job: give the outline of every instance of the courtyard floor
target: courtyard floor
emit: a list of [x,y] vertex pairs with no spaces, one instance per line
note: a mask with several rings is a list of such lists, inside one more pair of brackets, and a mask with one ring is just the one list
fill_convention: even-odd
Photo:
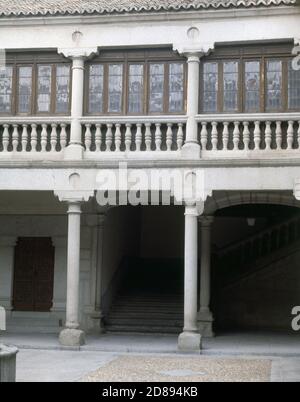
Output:
[[91,336],[87,338],[87,344],[78,350],[63,349],[59,346],[56,335],[10,334],[3,334],[0,338],[0,343],[13,344],[18,346],[20,350],[17,359],[17,381],[24,382],[32,381],[37,382],[58,382],[83,381],[93,382],[118,381],[161,381],[168,382],[187,381],[191,382],[220,381],[257,381],[268,382],[287,381],[300,382],[300,335],[246,334],[230,334],[204,340],[203,345],[204,350],[201,355],[193,355],[179,354],[176,348],[177,336],[118,335],[104,335],[100,337]]

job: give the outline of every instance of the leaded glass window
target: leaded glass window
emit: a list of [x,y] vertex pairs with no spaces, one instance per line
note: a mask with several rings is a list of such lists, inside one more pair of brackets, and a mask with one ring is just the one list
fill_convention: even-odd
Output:
[[273,60],[271,61],[267,61],[266,72],[267,70],[267,90],[266,105],[266,109],[270,111],[276,110],[280,110],[282,107],[282,61],[278,60]]
[[169,68],[169,112],[174,113],[183,111],[184,97],[184,68],[182,63],[170,63]]
[[37,91],[37,106],[38,112],[45,112],[45,113],[50,111],[51,101],[52,70],[52,66],[50,65],[39,65],[38,68]]
[[10,65],[6,67],[1,67],[0,70],[0,113],[10,113],[12,108],[12,85],[13,69]]
[[229,62],[224,62],[223,65],[223,108],[225,112],[234,112],[238,110],[238,95],[239,67],[239,63],[236,61],[231,61]]
[[94,65],[90,65],[89,72],[89,104],[88,109],[90,113],[103,113],[103,95],[104,73],[104,66],[101,64],[96,64]]
[[245,112],[258,112],[260,109],[260,85],[261,81],[260,76],[261,73],[260,68],[260,61],[249,61],[245,63],[245,78],[244,76],[245,84]]
[[156,112],[161,113],[164,109],[164,93],[165,71],[165,64],[150,64],[150,78],[149,76],[150,84],[149,105],[149,109],[152,113]]
[[31,106],[32,94],[32,67],[30,66],[23,66],[18,68],[18,112],[21,113],[30,113],[32,105]]
[[69,111],[70,93],[70,65],[57,65],[56,70],[56,105],[55,109],[56,113],[66,113]]
[[204,63],[203,84],[203,107],[205,112],[212,112],[212,113],[217,111],[218,86],[218,63]]
[[288,66],[288,105],[289,109],[300,109],[300,70],[295,70],[292,65],[292,61],[289,61]]
[[119,113],[122,111],[123,79],[123,64],[109,64],[108,81],[108,112],[113,113]]
[[129,89],[128,100],[128,113],[136,113],[138,114],[143,112],[144,84],[144,66],[141,64],[131,64],[129,67],[129,81],[128,85]]

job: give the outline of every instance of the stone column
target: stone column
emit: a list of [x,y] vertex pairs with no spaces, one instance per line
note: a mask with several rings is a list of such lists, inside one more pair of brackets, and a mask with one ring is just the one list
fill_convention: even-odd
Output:
[[68,206],[67,215],[68,213],[68,234],[67,257],[67,281],[66,304],[66,320],[65,329],[61,331],[59,338],[61,344],[65,346],[79,346],[85,343],[85,333],[79,328],[79,292],[80,270],[80,237],[81,215],[81,206],[84,201],[88,201],[94,194],[94,191],[72,191],[68,190],[62,191],[57,190],[55,194],[62,201],[66,202]]
[[66,309],[66,297],[65,286],[67,275],[65,270],[67,259],[67,240],[66,236],[55,236],[51,238],[55,249],[54,279],[53,300],[53,306],[51,311],[57,313],[64,313]]
[[184,262],[185,266],[184,269],[185,273],[184,294],[184,325],[183,332],[179,335],[178,344],[179,351],[199,352],[201,348],[201,337],[198,330],[197,319],[197,289],[198,253],[198,223],[197,221],[199,213],[196,205],[190,205],[185,207],[185,249]]
[[191,157],[200,158],[200,146],[198,138],[198,124],[195,116],[199,114],[199,91],[200,69],[200,58],[202,54],[198,52],[194,52],[192,53],[187,53],[188,73],[187,103],[187,115],[186,136],[186,140],[182,150],[183,154]]
[[214,336],[212,328],[213,320],[214,322],[213,316],[210,310],[211,279],[211,228],[213,221],[213,217],[205,216],[200,216],[199,220],[201,231],[201,253],[200,296],[200,309],[198,313],[198,323],[200,334],[204,337],[210,337]]
[[0,236],[0,250],[1,248],[0,257],[0,306],[4,307],[7,312],[12,310],[13,284],[14,260],[14,252],[17,241],[17,237],[5,236]]
[[84,150],[82,142],[82,128],[80,119],[83,115],[84,89],[84,78],[85,60],[98,53],[97,48],[70,48],[68,49],[60,49],[57,51],[72,60],[72,89],[71,112],[71,121],[70,142],[68,146],[65,150],[65,159],[73,160],[76,159],[82,159]]
[[101,213],[99,214],[88,217],[88,225],[92,227],[92,256],[91,261],[92,265],[91,270],[92,270],[91,281],[91,304],[92,308],[91,317],[93,321],[93,328],[96,332],[103,333],[105,332],[103,321],[104,316],[102,310],[102,273],[103,251],[103,240],[104,226],[106,218],[106,213]]

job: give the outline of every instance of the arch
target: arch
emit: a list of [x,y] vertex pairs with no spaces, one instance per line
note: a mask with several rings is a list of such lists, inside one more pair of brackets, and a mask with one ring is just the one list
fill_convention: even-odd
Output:
[[206,215],[214,215],[217,210],[223,209],[229,207],[240,205],[251,204],[269,204],[296,207],[300,207],[300,201],[296,200],[292,193],[288,192],[237,192],[223,191],[221,192],[214,192],[212,197],[208,198],[206,202],[204,213]]

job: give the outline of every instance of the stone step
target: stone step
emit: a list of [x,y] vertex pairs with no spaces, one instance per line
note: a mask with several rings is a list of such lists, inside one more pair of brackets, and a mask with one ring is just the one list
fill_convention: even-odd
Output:
[[138,333],[143,334],[147,333],[160,334],[177,334],[181,333],[182,329],[182,327],[178,327],[156,326],[136,326],[116,325],[110,325],[106,326],[106,332],[111,333]]
[[182,319],[183,315],[183,311],[181,312],[166,312],[150,311],[144,312],[146,311],[121,311],[118,310],[114,311],[110,311],[108,315],[109,318],[123,318],[144,319],[152,319],[150,318],[157,319]]
[[[183,325],[183,320],[181,319],[167,320],[163,318],[161,319],[145,319],[144,317],[143,322],[143,326],[148,327],[156,326],[177,327],[182,327]],[[105,321],[106,325],[119,325],[138,326],[141,321],[140,319],[122,318],[115,318],[107,317]]]

